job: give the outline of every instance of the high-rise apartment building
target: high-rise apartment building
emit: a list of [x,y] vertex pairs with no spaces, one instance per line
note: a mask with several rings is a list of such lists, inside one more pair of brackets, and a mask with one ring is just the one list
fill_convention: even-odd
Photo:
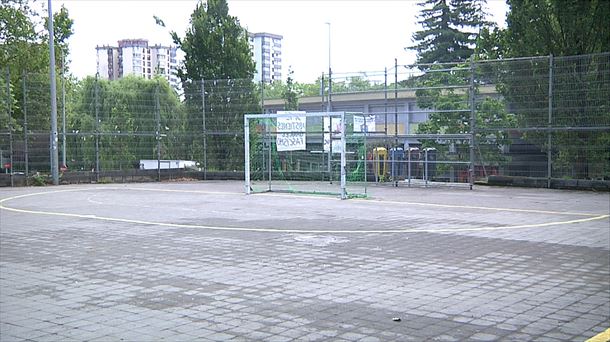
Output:
[[256,72],[254,78],[254,80],[258,82],[263,81],[268,83],[282,79],[282,54],[281,52],[283,36],[269,33],[253,33],[249,35],[249,41],[251,49],[253,53],[253,57],[256,64]]
[[148,79],[157,74],[165,77],[174,89],[180,89],[180,82],[176,74],[179,63],[177,55],[177,48],[172,46],[153,45],[149,47],[148,40],[144,39],[126,39],[118,41],[118,46],[96,46],[97,58],[97,71],[100,77],[107,79],[114,80],[127,75],[137,75]]

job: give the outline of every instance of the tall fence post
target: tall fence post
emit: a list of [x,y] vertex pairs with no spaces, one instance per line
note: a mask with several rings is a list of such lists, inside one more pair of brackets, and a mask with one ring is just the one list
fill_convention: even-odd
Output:
[[470,76],[469,93],[470,115],[470,133],[469,160],[470,158],[469,167],[469,187],[471,191],[473,189],[475,174],[475,133],[476,135],[475,126],[475,114],[475,85],[474,81],[475,77],[474,58],[471,58],[470,63],[470,70],[471,74]]
[[[341,142],[342,150],[341,148],[340,167],[341,167],[340,174],[341,199],[347,199],[346,180],[346,131],[345,112],[341,112],[341,117],[340,115],[341,123]],[[366,125],[366,120],[365,123]]]
[[552,134],[551,130],[552,122],[553,100],[553,86],[554,58],[552,54],[549,57],[549,76],[548,83],[549,81],[548,90],[548,114],[547,147],[547,188],[551,188],[552,166]]
[[66,149],[66,105],[65,82],[65,58],[63,50],[62,53],[61,76],[62,98],[62,167],[65,168],[67,164]]
[[384,70],[384,134],[387,135],[388,131],[387,119],[388,119],[388,87],[387,78],[388,76],[387,71],[387,67],[385,67]]
[[398,69],[397,58],[395,58],[394,71],[395,71],[394,76],[395,76],[394,89],[394,114],[395,118],[394,127],[395,146],[393,147],[397,147],[398,143],[398,106],[397,108],[398,102]]
[[95,164],[95,179],[98,183],[100,179],[100,169],[99,146],[100,128],[99,109],[99,81],[98,74],[96,74],[94,91],[95,91],[94,97],[95,105]]
[[155,89],[154,97],[155,101],[155,110],[156,130],[155,134],[156,138],[157,146],[156,145],[157,153],[157,179],[160,183],[161,179],[161,127],[160,114],[159,91],[159,83],[158,80]]
[[6,72],[6,79],[7,81],[6,94],[7,102],[8,124],[9,148],[10,152],[9,156],[10,160],[9,159],[10,167],[10,175],[9,173],[11,187],[15,186],[14,185],[14,180],[13,176],[14,172],[14,162],[13,157],[14,153],[13,148],[13,137],[12,114],[12,105],[10,87],[10,69],[7,65]]
[[[328,132],[329,140],[329,147],[327,159],[327,165],[329,181],[329,184],[332,184],[332,128],[332,118],[329,114],[328,119],[329,118]],[[326,110],[328,114],[331,110],[330,97],[330,89],[332,81],[330,74],[329,75],[329,87],[327,97],[328,95],[328,101]]]
[[[55,56],[54,39],[49,39],[50,73],[49,71],[50,81],[51,114],[50,154],[52,180],[54,185],[59,185],[58,153],[58,140],[57,117],[57,100],[55,60]],[[53,15],[52,6],[52,1],[48,0],[48,10],[49,16],[48,25],[49,37],[54,37]]]
[[[271,191],[272,187],[272,144],[270,135],[270,131],[271,119],[269,118],[265,124],[265,133],[263,141],[263,151],[262,155],[263,159],[263,166],[266,161],[268,175],[268,191]],[[261,90],[261,113],[265,115],[264,102],[264,88],[265,82],[262,78],[260,82]],[[268,154],[267,159],[265,162],[265,146],[267,146],[267,152]],[[264,181],[265,176],[263,171],[262,178]],[[244,128],[249,130],[249,126]]]
[[244,160],[244,166],[245,176],[244,174],[245,182],[245,190],[246,194],[251,194],[250,183],[250,159],[249,128],[249,121],[247,116],[244,116],[244,153],[245,151]]
[[203,78],[201,81],[202,110],[202,122],[203,144],[203,164],[204,180],[207,180],[207,130],[206,125],[205,94],[205,81]]
[[24,151],[25,173],[25,182],[26,186],[29,186],[29,143],[28,120],[28,115],[27,110],[28,106],[27,101],[27,91],[26,82],[27,74],[23,70],[23,76],[22,83],[23,89],[22,93],[23,99],[23,120],[24,142]]

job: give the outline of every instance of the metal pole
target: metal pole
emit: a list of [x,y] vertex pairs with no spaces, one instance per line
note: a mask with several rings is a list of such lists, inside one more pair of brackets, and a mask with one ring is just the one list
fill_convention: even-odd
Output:
[[470,154],[469,187],[471,191],[473,188],[475,173],[474,172],[475,155],[474,151],[475,147],[475,98],[474,75],[474,60],[475,59],[471,58],[470,63],[470,68],[471,70],[469,90],[470,114],[470,130],[471,138],[470,136],[469,156]]
[[341,169],[340,174],[341,180],[341,199],[347,199],[346,180],[346,145],[345,122],[345,113],[341,111],[341,125],[340,123],[341,129],[341,144],[342,148],[341,153]]
[[424,165],[424,173],[425,185],[427,188],[428,182],[428,148],[424,149],[424,154],[425,158]]
[[[367,143],[368,129],[366,133],[365,131],[364,140],[364,153],[363,157],[364,167],[364,187],[365,196],[367,193],[367,186],[368,188],[367,179],[367,163],[368,165],[367,158]],[[365,119],[365,126],[366,124],[366,117]]]
[[10,167],[10,183],[12,188],[14,185],[14,180],[13,176],[14,172],[14,167],[13,163],[14,163],[13,157],[14,153],[13,148],[13,141],[12,110],[12,105],[10,87],[10,69],[7,65],[6,69],[7,89],[6,87],[7,95],[7,105],[8,121],[9,139],[10,161],[9,159]]
[[[327,21],[328,29],[328,85],[329,83],[327,101],[328,99],[327,108],[327,112],[331,113],[332,109],[332,80],[331,57],[331,24]],[[332,185],[332,147],[333,143],[332,128],[332,118],[329,114],[329,140],[330,144],[329,148],[328,163],[329,181]]]
[[67,163],[66,158],[67,160],[66,153],[66,105],[65,82],[65,56],[62,50],[62,66],[61,70],[62,76],[61,74],[62,96],[62,167],[66,167]]
[[[265,134],[263,143],[263,147],[264,147],[266,143],[267,149],[267,161],[268,183],[268,191],[272,191],[272,142],[270,134],[270,125],[273,119],[269,117],[265,123]],[[265,113],[264,104],[264,82],[261,78],[261,88],[262,94],[261,98],[263,99],[261,112],[264,114]],[[265,165],[265,153],[264,148],[262,153],[263,157],[263,165]],[[264,179],[264,172],[263,174],[263,181]]]
[[264,87],[265,83],[262,79],[260,82],[261,94],[261,113],[264,114],[265,112],[264,103],[265,105],[264,91]]
[[244,115],[244,146],[245,156],[244,160],[245,166],[244,164],[245,176],[245,194],[251,194],[250,183],[250,157],[249,134],[249,124],[248,117]]
[[[321,102],[322,106],[321,107],[321,111],[324,111],[325,107],[324,105],[325,99],[325,87],[324,89],[325,83],[325,75],[326,74],[322,73],[320,81],[320,88]],[[324,129],[323,130],[324,132]]]
[[24,125],[24,148],[25,170],[25,178],[26,186],[29,185],[29,161],[28,136],[28,132],[27,99],[26,76],[25,70],[23,73],[23,103]]
[[327,110],[329,113],[332,109],[332,102],[331,98],[332,94],[332,80],[331,59],[331,27],[329,22],[327,22],[328,28],[328,54],[329,80],[328,101],[328,106]]
[[265,141],[267,144],[267,148],[268,156],[267,160],[268,180],[268,191],[272,191],[272,142],[270,134],[270,130],[269,127],[273,119],[269,118],[266,123],[265,128]]
[[[554,58],[552,54],[549,57],[549,79],[548,94],[549,92],[548,101],[548,127],[550,128],[552,125],[553,98],[553,86]],[[550,129],[547,132],[547,188],[551,188],[552,164],[552,150],[551,152],[552,144],[552,133]]]
[[207,133],[206,122],[205,99],[205,80],[202,79],[201,82],[202,107],[202,113],[203,147],[203,154],[204,152],[203,159],[204,180],[207,180]]
[[[324,111],[324,107],[325,90],[324,88],[325,84],[325,80],[324,73],[323,71],[320,81],[320,90],[322,109],[320,110]],[[326,128],[324,126],[324,122],[322,117],[322,139],[323,145],[324,147],[325,132]],[[321,153],[322,159],[322,164],[320,165],[324,165],[325,161],[325,154]],[[324,172],[321,172],[322,176],[322,181],[324,181]],[[322,152],[323,152],[323,148],[322,147]],[[323,168],[322,166],[321,169]]]
[[98,74],[96,74],[95,89],[95,147],[95,170],[96,182],[99,182],[99,175],[100,171],[99,160],[99,138],[100,134],[99,105],[99,83]]
[[59,184],[58,161],[58,145],[57,118],[57,98],[55,68],[54,30],[53,25],[53,13],[51,4],[52,0],[48,0],[48,10],[49,18],[48,22],[49,38],[50,72],[50,87],[51,109],[51,144],[50,148],[51,162],[51,172],[54,186]]
[[[161,170],[160,166],[161,162],[161,136],[160,132],[161,128],[160,115],[159,90],[159,84],[157,80],[157,83],[154,94],[155,98],[155,105],[156,127],[157,153],[157,165],[158,163],[157,171],[158,181],[161,182]],[[169,167],[171,168],[171,164]]]
[[411,185],[411,150],[410,145],[407,152],[408,154],[408,187],[412,186]]
[[332,153],[333,153],[332,149],[333,145],[332,124],[332,118],[329,114],[328,118],[329,118],[328,134],[329,136],[329,142],[328,161],[328,165],[329,183],[332,184]]
[[388,115],[388,97],[387,90],[388,92],[387,75],[387,68],[388,67],[384,68],[384,130],[386,137],[388,133],[388,127],[387,123]]
[[398,71],[397,58],[395,58],[395,64],[394,68],[395,72],[394,95],[394,104],[395,124],[395,146],[399,145],[398,144],[398,113],[397,104],[398,106],[397,100],[398,102],[397,95],[397,90],[398,82],[397,77]]

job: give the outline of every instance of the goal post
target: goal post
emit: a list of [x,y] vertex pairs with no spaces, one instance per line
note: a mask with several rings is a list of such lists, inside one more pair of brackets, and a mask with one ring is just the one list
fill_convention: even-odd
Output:
[[354,134],[354,124],[361,121],[353,120],[354,116],[362,116],[362,113],[332,112],[313,112],[287,111],[274,114],[244,114],[245,184],[245,193],[277,191],[297,193],[338,195],[343,198],[366,196],[366,165],[363,144],[365,139],[362,135]]

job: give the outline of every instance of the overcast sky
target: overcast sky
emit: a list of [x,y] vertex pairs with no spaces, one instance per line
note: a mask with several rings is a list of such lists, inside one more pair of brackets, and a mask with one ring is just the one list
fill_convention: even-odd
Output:
[[[414,0],[393,1],[367,0],[352,1],[348,0],[333,1],[313,0],[304,1],[288,0],[259,1],[255,0],[229,0],[230,14],[238,18],[241,24],[251,32],[266,32],[283,35],[283,78],[291,65],[296,81],[311,82],[328,70],[328,43],[329,27],[325,22],[330,22],[331,50],[331,61],[333,73],[380,71],[393,65],[396,57],[400,65],[414,63],[415,55],[412,51],[405,52],[404,47],[412,45],[411,35],[418,29],[417,16],[420,8]],[[57,11],[62,4],[69,10],[70,17],[74,19],[74,34],[70,40],[72,72],[78,77],[96,74],[95,45],[116,45],[119,39],[138,38],[148,39],[151,44],[171,44],[168,31],[174,30],[182,37],[189,24],[189,19],[197,0],[136,0],[132,1],[110,0],[101,1],[85,0],[53,0],[53,10]],[[489,19],[505,27],[506,4],[504,0],[488,0],[487,11],[490,15]],[[166,23],[166,29],[155,25],[153,15],[160,17]]]

